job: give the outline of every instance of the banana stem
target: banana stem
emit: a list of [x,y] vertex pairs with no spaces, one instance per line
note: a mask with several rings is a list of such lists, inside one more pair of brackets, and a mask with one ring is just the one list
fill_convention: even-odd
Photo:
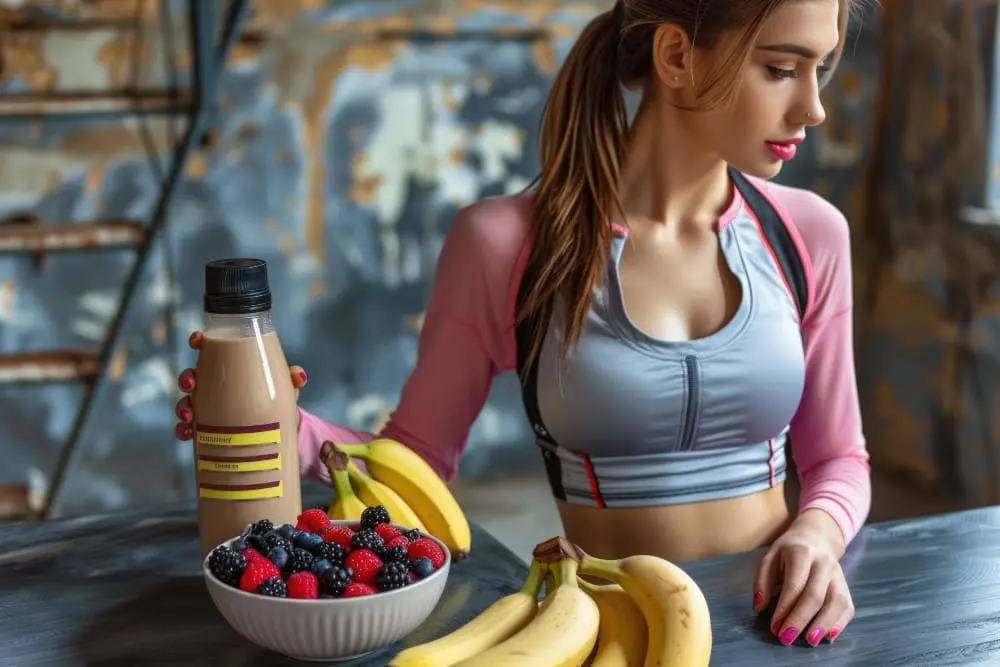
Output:
[[368,445],[362,443],[358,444],[340,444],[336,446],[350,457],[365,460],[368,458],[370,451]]
[[577,579],[578,563],[572,558],[567,557],[559,561],[556,565],[555,570],[556,586],[568,586],[577,587]]
[[615,581],[615,576],[619,571],[619,562],[602,559],[588,555],[583,556],[580,561],[578,570],[581,574],[595,577],[603,579],[607,581]]
[[530,566],[528,575],[521,589],[521,592],[528,594],[537,599],[540,591],[543,580],[546,575],[548,570],[547,566],[533,559]]

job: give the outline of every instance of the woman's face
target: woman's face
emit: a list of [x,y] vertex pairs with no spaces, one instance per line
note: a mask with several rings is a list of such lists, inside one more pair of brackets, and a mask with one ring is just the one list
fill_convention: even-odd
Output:
[[806,128],[818,125],[825,120],[825,112],[819,98],[820,86],[839,39],[838,21],[840,6],[839,0],[789,0],[780,6],[769,18],[751,52],[746,66],[737,83],[737,94],[732,104],[724,108],[691,114],[687,118],[690,130],[703,138],[724,161],[744,172],[762,178],[771,178],[779,173],[784,163],[795,156],[797,145],[805,138]]

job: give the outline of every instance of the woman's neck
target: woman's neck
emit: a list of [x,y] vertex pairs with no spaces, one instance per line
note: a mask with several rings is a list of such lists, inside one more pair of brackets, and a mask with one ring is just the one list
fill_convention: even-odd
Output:
[[662,110],[662,106],[643,103],[632,126],[621,181],[620,198],[629,224],[657,224],[680,233],[685,229],[712,227],[731,203],[732,189],[725,162],[716,155],[706,151],[704,145],[684,127],[682,116],[685,112],[673,109]]

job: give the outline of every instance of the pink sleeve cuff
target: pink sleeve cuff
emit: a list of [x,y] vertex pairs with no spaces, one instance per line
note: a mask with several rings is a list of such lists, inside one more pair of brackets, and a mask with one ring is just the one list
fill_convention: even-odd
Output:
[[329,472],[318,456],[323,441],[329,440],[337,444],[348,444],[367,443],[376,438],[371,432],[354,430],[329,423],[299,407],[299,419],[298,442],[300,474],[304,477],[329,484],[331,481]]

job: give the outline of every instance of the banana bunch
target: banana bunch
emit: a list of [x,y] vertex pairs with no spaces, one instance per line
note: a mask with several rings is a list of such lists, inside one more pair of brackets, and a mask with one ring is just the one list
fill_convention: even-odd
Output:
[[[323,444],[319,455],[330,472],[336,494],[329,511],[330,518],[357,520],[366,506],[384,506],[395,523],[432,535],[448,546],[454,559],[466,558],[471,550],[471,533],[469,523],[460,506],[444,482],[422,457],[404,445],[391,439],[380,438],[366,444],[335,444],[328,441]],[[364,460],[367,475],[350,458]]]
[[[709,667],[712,639],[707,603],[697,585],[681,570],[665,560],[650,556],[635,556],[612,561],[593,558],[559,536],[536,546],[528,576],[521,590],[498,600],[462,627],[438,639],[402,650],[390,662],[388,667],[653,667]],[[587,579],[599,579],[609,583],[595,585]],[[545,593],[541,602],[538,598],[544,583]]]

